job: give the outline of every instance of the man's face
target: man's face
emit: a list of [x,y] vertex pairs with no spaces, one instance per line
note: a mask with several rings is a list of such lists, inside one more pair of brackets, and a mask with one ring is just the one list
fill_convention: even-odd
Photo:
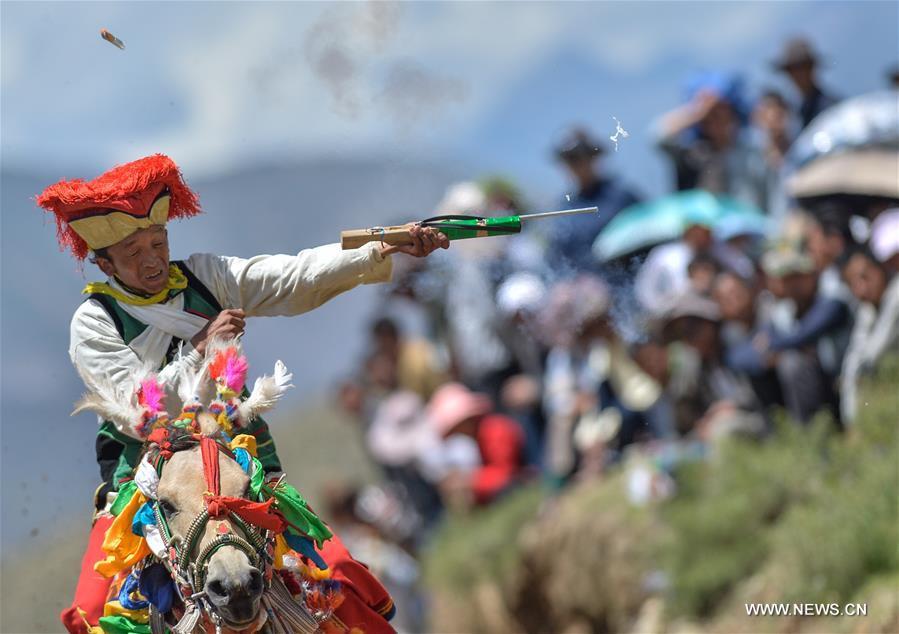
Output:
[[813,85],[814,67],[811,63],[798,63],[788,66],[784,69],[786,73],[790,78],[796,87],[801,91],[806,90]]
[[756,107],[753,113],[753,121],[759,128],[766,131],[771,134],[786,134],[789,118],[789,113],[777,100],[771,97],[764,97]]
[[808,230],[807,237],[807,249],[809,254],[813,260],[818,271],[822,271],[831,265],[839,256],[845,247],[842,240],[839,236],[829,235],[824,232],[820,226],[815,223],[811,223]]
[[165,289],[168,281],[169,257],[169,247],[166,228],[159,224],[148,228],[139,230],[121,241],[107,248],[108,257],[97,256],[97,264],[106,275],[113,276],[129,288],[150,295],[158,293]]
[[876,306],[880,303],[887,281],[883,271],[866,257],[862,255],[853,255],[844,268],[844,276],[854,296],[862,301],[871,303]]
[[738,277],[729,273],[718,275],[714,288],[714,298],[718,304],[723,320],[746,320],[752,318],[754,298],[751,289]]
[[586,188],[590,186],[596,178],[595,163],[595,158],[588,156],[575,156],[565,160],[564,163],[567,169],[577,183],[582,188]]
[[818,273],[801,273],[797,272],[785,275],[783,278],[787,296],[802,306],[809,304],[815,297],[817,291]]

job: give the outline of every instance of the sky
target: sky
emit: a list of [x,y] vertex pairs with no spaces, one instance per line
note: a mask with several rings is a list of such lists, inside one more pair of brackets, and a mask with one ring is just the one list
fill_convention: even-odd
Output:
[[[2,178],[2,378],[3,498],[15,493],[16,506],[3,502],[3,547],[27,538],[36,523],[82,510],[95,485],[88,420],[73,424],[66,417],[80,389],[65,353],[69,320],[86,277],[53,243],[53,228],[28,198],[61,177],[91,178],[109,167],[156,151],[171,155],[204,199],[209,213],[178,233],[176,250],[294,250],[332,239],[342,229],[383,223],[381,214],[426,216],[452,178],[501,172],[519,182],[534,207],[556,206],[570,186],[550,155],[553,141],[574,122],[588,126],[602,139],[614,134],[616,117],[630,134],[604,159],[604,167],[649,197],[670,188],[670,172],[650,141],[653,121],[680,102],[688,75],[704,68],[741,71],[753,91],[771,85],[793,95],[768,64],[788,36],[803,34],[822,52],[824,85],[847,96],[883,88],[885,67],[898,62],[899,3],[891,2],[431,2],[427,3],[171,2],[4,2],[0,3],[0,171]],[[320,392],[355,357],[371,288],[314,312],[294,330],[278,321],[263,327],[253,354],[268,368],[285,336],[298,345],[325,332],[336,360],[319,371],[299,351],[286,361],[311,375],[297,398]],[[242,197],[222,186],[237,174],[273,172],[267,167],[320,165],[337,166],[322,184],[298,180],[281,198],[260,188],[294,178],[289,168],[275,181],[241,176]],[[23,412],[32,412],[31,431],[47,441],[39,474],[18,477],[34,466],[16,440]],[[232,221],[247,217],[251,202],[265,199],[250,235],[234,231]],[[121,51],[99,37],[105,27],[127,46]],[[302,236],[297,228],[314,214],[315,230]],[[27,496],[48,501],[44,509],[28,508]],[[350,175],[380,175],[364,183]],[[349,169],[350,163],[366,163],[366,170]]]

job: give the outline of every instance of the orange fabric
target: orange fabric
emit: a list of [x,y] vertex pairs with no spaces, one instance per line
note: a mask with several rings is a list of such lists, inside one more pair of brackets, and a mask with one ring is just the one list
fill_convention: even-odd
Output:
[[[81,569],[72,605],[60,614],[61,621],[68,632],[74,634],[87,634],[88,630],[84,620],[95,627],[103,612],[112,582],[112,578],[106,578],[94,571],[94,565],[105,558],[102,546],[106,531],[111,525],[114,518],[110,516],[102,516],[97,518],[90,532],[88,544],[82,559]],[[79,612],[79,609],[85,612],[84,619]]]
[[335,612],[335,616],[347,631],[357,628],[367,634],[391,634],[396,631],[382,615],[388,613],[392,607],[392,600],[388,592],[366,566],[353,558],[335,533],[320,549],[316,548],[328,565],[332,579],[340,582],[344,593],[344,601]]

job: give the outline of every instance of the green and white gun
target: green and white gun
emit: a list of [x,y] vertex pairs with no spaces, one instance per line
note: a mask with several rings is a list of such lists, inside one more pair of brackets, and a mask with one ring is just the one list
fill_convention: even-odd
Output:
[[437,229],[451,240],[486,237],[519,233],[522,228],[522,222],[530,220],[588,213],[598,213],[598,207],[588,207],[575,209],[535,213],[523,215],[489,217],[462,215],[444,215],[436,216],[414,223],[382,227],[378,226],[365,229],[348,230],[341,233],[341,243],[344,250],[357,248],[369,242],[379,242],[390,245],[406,245],[412,243],[408,228],[413,224]]

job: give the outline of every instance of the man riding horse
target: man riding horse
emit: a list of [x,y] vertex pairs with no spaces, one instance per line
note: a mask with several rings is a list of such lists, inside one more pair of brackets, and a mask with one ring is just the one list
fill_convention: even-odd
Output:
[[[421,257],[449,244],[445,236],[433,229],[411,226],[412,245],[399,247],[371,243],[357,250],[342,251],[338,243],[304,250],[295,255],[262,255],[247,259],[197,253],[182,261],[170,261],[166,224],[169,219],[190,217],[201,212],[197,195],[186,185],[174,161],[158,153],[117,167],[88,182],[82,180],[60,181],[37,196],[37,204],[55,215],[60,245],[82,261],[88,256],[109,277],[106,282],[88,284],[84,292],[90,295],[77,309],[71,323],[70,355],[89,390],[104,382],[126,382],[150,366],[168,392],[174,392],[183,370],[200,369],[208,345],[215,339],[231,339],[243,333],[247,317],[297,315],[313,309],[356,285],[389,281],[391,273],[391,254],[399,252]],[[112,519],[107,511],[122,480],[131,476],[143,442],[109,421],[101,422],[95,448],[103,482],[96,495],[97,512],[72,605],[60,615],[69,632],[84,632],[101,617],[111,582],[94,572],[94,564],[104,558],[100,545]],[[357,620],[383,609],[391,600],[379,583],[334,540],[321,553],[334,573],[351,590],[343,611],[355,610]],[[245,430],[255,438],[259,460],[268,473],[281,471],[281,464],[265,421],[256,417]],[[384,627],[370,626],[368,631],[392,631],[384,620]]]

